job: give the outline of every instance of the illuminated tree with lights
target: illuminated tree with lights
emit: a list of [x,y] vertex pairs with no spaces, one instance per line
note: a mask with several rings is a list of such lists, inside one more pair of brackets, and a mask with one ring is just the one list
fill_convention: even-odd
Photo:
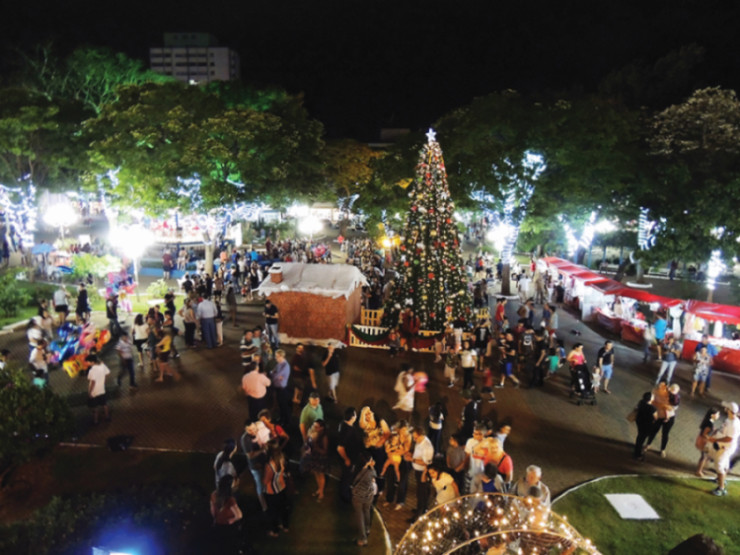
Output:
[[454,218],[454,204],[450,195],[442,151],[431,129],[427,135],[427,142],[420,151],[415,180],[409,189],[409,209],[405,222],[397,267],[398,279],[385,310],[384,325],[394,325],[398,320],[400,311],[407,306],[412,308],[421,321],[422,329],[441,330],[446,321],[469,319],[472,303],[468,288],[459,239]]

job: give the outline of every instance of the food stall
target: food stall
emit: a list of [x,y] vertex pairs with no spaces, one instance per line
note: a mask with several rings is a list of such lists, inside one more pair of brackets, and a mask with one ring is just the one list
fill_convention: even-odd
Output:
[[710,344],[714,345],[718,352],[713,361],[713,368],[719,370],[735,373],[740,373],[740,340],[734,339],[732,335],[736,335],[740,324],[740,307],[704,302],[690,299],[686,304],[686,316],[684,324],[684,330],[682,358],[686,360],[693,360],[694,353],[703,333],[708,333]]
[[[634,343],[641,345],[644,343],[644,336],[648,323],[645,319],[644,315],[637,310],[637,304],[649,304],[651,312],[656,312],[662,309],[667,311],[666,317],[675,317],[676,311],[668,312],[668,309],[681,305],[683,301],[679,299],[664,297],[650,293],[644,290],[626,287],[618,294],[623,307],[627,306],[621,325],[622,329],[620,334],[623,341]],[[670,321],[668,323],[668,331],[673,329]],[[680,310],[677,315],[680,317]]]
[[603,328],[616,335],[620,335],[622,330],[622,322],[628,314],[628,309],[622,302],[619,293],[625,289],[625,286],[619,282],[609,279],[591,284],[589,288],[591,292],[590,297],[593,304],[593,316],[596,322]]

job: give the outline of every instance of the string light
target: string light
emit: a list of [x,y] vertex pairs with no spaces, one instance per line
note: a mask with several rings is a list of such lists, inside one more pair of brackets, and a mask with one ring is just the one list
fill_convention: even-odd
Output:
[[579,549],[579,553],[598,555],[599,551],[590,540],[580,535],[567,521],[533,498],[494,493],[462,496],[431,510],[409,528],[395,550],[395,555],[408,555],[420,553],[435,555],[474,552],[484,552],[493,547],[504,547],[507,551],[527,555],[547,553],[553,548],[558,549],[572,546]]

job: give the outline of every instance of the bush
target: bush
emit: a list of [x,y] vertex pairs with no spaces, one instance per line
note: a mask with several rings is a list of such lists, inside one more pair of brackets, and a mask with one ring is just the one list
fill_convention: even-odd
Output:
[[[185,552],[190,537],[196,528],[204,528],[208,521],[206,512],[207,502],[203,494],[190,486],[154,486],[148,485],[110,493],[98,493],[52,498],[48,505],[38,510],[28,519],[0,528],[0,553],[28,553],[43,554],[90,553],[93,546],[106,544],[115,533],[120,536],[122,530],[131,530],[126,534],[127,542],[134,544],[144,541],[150,544],[145,551],[150,553]],[[161,548],[157,549],[150,545],[152,541]],[[204,522],[197,522],[200,515]]]
[[86,253],[81,253],[74,256],[72,260],[72,274],[75,280],[79,281],[85,278],[90,274],[99,278],[105,278],[109,272],[117,272],[121,270],[122,262],[120,258],[110,255],[98,256]]
[[57,443],[70,435],[73,429],[73,418],[65,400],[51,392],[48,388],[40,389],[32,385],[26,374],[21,370],[9,366],[0,371],[0,476],[17,465]]
[[18,287],[16,279],[10,274],[6,273],[0,277],[0,313],[4,316],[9,317],[17,315],[20,308],[26,306],[34,300],[26,288]]
[[163,298],[165,294],[169,291],[170,287],[164,279],[160,279],[153,282],[148,286],[146,292],[148,296],[152,299],[156,299]]

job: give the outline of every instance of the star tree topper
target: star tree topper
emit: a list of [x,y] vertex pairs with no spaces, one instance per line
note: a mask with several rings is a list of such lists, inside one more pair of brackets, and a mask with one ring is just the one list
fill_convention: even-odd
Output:
[[426,135],[429,144],[430,144],[436,141],[436,132],[430,127]]

